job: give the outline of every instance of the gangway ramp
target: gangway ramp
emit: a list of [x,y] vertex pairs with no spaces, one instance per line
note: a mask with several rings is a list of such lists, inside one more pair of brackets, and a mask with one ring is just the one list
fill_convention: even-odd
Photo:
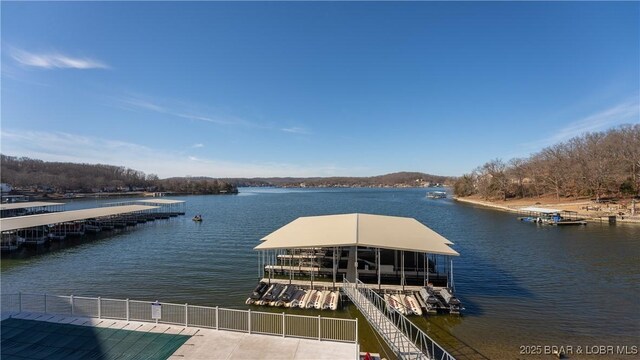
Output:
[[345,278],[343,282],[343,291],[367,319],[371,325],[382,337],[400,359],[417,360],[454,360],[456,359],[441,347],[407,318],[392,308],[387,307],[383,298],[356,278],[356,283],[351,283]]

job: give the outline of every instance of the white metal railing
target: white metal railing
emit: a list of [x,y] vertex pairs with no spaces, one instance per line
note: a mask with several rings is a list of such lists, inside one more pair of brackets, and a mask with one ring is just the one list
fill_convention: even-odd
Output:
[[343,290],[363,314],[374,328],[383,338],[400,359],[428,359],[455,360],[455,358],[451,355],[406,317],[390,306],[386,302],[381,296],[357,279],[355,284],[343,278]]
[[152,317],[152,302],[145,301],[114,299],[95,297],[65,296],[45,294],[19,293],[15,294],[1,294],[0,305],[2,313],[16,313],[25,312],[119,320],[151,322],[225,330],[280,336],[352,343],[358,343],[358,319],[325,318],[318,316],[306,316],[233,309],[199,306],[185,304],[159,303],[161,308],[160,319]]

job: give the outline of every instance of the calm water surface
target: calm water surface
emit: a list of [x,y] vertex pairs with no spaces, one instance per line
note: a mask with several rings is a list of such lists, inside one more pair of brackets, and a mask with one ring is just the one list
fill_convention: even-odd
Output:
[[[456,289],[467,310],[462,317],[436,316],[428,320],[431,331],[447,331],[491,358],[533,358],[519,355],[519,345],[638,345],[640,336],[640,226],[590,224],[585,227],[543,227],[517,222],[514,215],[455,203],[451,200],[427,200],[424,189],[348,189],[308,190],[243,189],[239,196],[192,196],[179,198],[187,201],[187,216],[149,223],[96,240],[49,252],[2,259],[2,292],[30,292],[142,299],[244,308],[244,301],[258,278],[256,246],[261,237],[300,216],[356,212],[413,217],[451,240],[461,256],[454,260]],[[94,207],[103,200],[88,200],[69,203],[67,209]],[[200,212],[205,220],[195,224],[190,217]]]

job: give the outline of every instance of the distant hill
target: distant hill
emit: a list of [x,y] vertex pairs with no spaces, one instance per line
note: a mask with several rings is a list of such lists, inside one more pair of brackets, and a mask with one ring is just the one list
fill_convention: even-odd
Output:
[[298,187],[418,187],[439,184],[448,184],[453,182],[455,178],[415,172],[401,172],[369,177],[281,177],[259,178],[227,178],[217,179],[209,177],[176,177],[160,179],[155,174],[145,174],[144,172],[119,166],[99,164],[85,164],[62,162],[48,162],[31,158],[0,155],[1,180],[18,190],[45,193],[81,192],[86,193],[139,191],[166,191],[179,193],[200,194],[237,193],[237,187],[251,186]]
[[265,186],[288,187],[417,187],[438,184],[449,184],[456,180],[452,177],[434,175],[417,172],[398,172],[389,174],[369,177],[287,177],[280,178],[278,177],[270,178],[228,178],[222,179],[240,187],[245,186]]
[[66,193],[99,193],[145,191],[163,191],[188,194],[218,194],[237,193],[237,188],[228,182],[209,178],[182,178],[160,179],[154,174],[146,174],[141,171],[113,165],[72,163],[64,162],[48,162],[31,158],[0,155],[0,170],[1,182],[10,184],[17,192],[27,192],[35,194]]

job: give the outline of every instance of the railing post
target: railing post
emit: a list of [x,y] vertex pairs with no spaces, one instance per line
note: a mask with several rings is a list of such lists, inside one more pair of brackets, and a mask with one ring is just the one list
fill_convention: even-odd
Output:
[[129,321],[130,319],[130,303],[128,297],[126,300],[126,321]]
[[249,309],[248,312],[248,333],[251,334],[251,309]]
[[285,312],[282,312],[282,335],[284,338],[286,333],[285,326],[286,328],[286,323]]
[[358,343],[358,317],[356,317],[355,320],[355,342]]
[[98,318],[101,319],[101,297],[99,297],[97,298],[98,304]]
[[215,309],[216,311],[216,327],[215,325],[216,330],[219,330],[219,308],[217,305]]
[[74,296],[72,295],[70,295],[71,312],[72,317],[74,314]]
[[19,312],[22,312],[22,294],[20,291],[18,294],[19,310]]
[[45,292],[44,297],[44,312],[46,315],[47,311],[47,296]]
[[322,316],[318,315],[318,340],[321,341],[321,317]]
[[185,303],[185,327],[188,327],[188,303]]

